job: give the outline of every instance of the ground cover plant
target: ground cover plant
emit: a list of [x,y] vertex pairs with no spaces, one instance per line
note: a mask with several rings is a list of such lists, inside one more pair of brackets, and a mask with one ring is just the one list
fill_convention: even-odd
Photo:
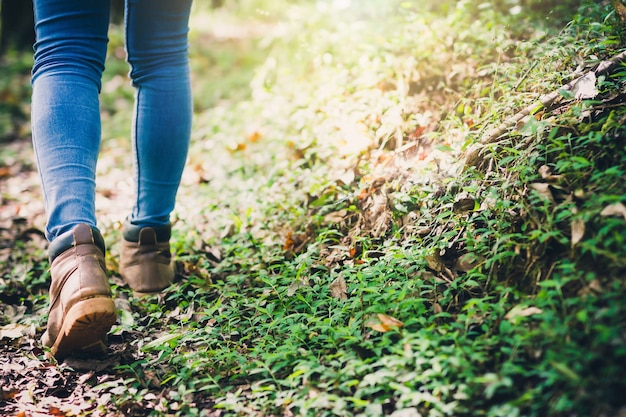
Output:
[[100,358],[70,358],[61,364],[49,359],[38,341],[46,320],[48,280],[41,199],[28,136],[28,56],[15,53],[4,56],[0,79],[2,146],[0,150],[0,414],[10,416],[331,416],[622,416],[626,411],[624,365],[626,361],[626,126],[626,76],[623,23],[612,2],[468,1],[289,1],[239,0],[211,10],[196,3],[191,34],[195,115],[193,143],[174,222],[179,278],[163,295],[136,299],[118,277],[117,264],[121,224],[130,205],[131,188],[126,160],[132,91],[127,82],[121,29],[113,25],[102,96],[103,138],[97,205],[108,248],[107,261],[120,318],[110,335],[108,356]]

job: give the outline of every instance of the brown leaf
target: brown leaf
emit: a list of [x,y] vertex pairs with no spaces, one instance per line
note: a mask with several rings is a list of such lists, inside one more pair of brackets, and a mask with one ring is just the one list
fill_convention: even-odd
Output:
[[602,216],[622,216],[626,221],[626,206],[620,202],[620,203],[611,204],[611,205],[605,207],[600,214]]
[[573,247],[581,241],[584,236],[586,227],[584,220],[579,217],[572,219],[571,226],[571,246]]
[[5,326],[0,327],[0,340],[5,338],[12,339],[16,339],[28,335],[30,336],[34,334],[32,330],[31,326],[28,326],[16,323],[12,323]]
[[593,294],[601,294],[603,291],[602,285],[598,279],[594,279],[587,285],[579,290],[577,294],[581,296]]
[[596,97],[599,93],[596,87],[597,77],[593,71],[588,73],[579,79],[574,86],[573,91],[574,95],[577,100],[592,99]]
[[257,131],[254,131],[248,134],[248,141],[252,143],[258,142],[262,137],[261,133]]
[[294,248],[295,243],[293,239],[293,234],[290,230],[287,234],[283,247],[284,250],[290,250]]
[[234,153],[245,151],[247,147],[246,143],[238,143],[233,147],[229,147],[227,148],[228,150],[231,154],[236,154]]
[[0,167],[0,178],[7,178],[11,176],[11,172],[9,168],[10,167]]
[[77,381],[79,385],[82,385],[86,383],[93,377],[95,373],[92,371],[93,372],[88,372],[79,377]]
[[343,300],[347,300],[347,289],[345,280],[341,274],[328,286],[331,292],[331,296],[338,299]]
[[145,382],[147,382],[149,386],[154,387],[152,388],[157,388],[161,386],[161,382],[157,376],[157,374],[153,371],[145,370],[147,371],[144,371]]
[[13,400],[18,395],[20,391],[18,389],[14,388],[9,389],[5,391],[3,388],[0,388],[0,400],[5,401],[9,400]]
[[365,325],[376,331],[384,333],[385,332],[389,331],[389,328],[380,323],[369,322]]
[[[0,310],[0,313],[5,316],[8,320],[13,323],[17,323],[25,314],[27,310],[27,307],[23,305],[19,306],[9,305],[11,304],[3,306]],[[3,327],[0,327],[0,335],[2,332]]]
[[444,266],[443,262],[440,255],[439,251],[434,251],[431,255],[427,255],[425,258],[427,264],[430,269],[438,272],[443,270]]
[[463,272],[467,272],[471,270],[476,267],[479,263],[484,260],[472,253],[467,253],[460,256],[455,262],[453,269],[457,271]]
[[57,417],[66,417],[67,415],[66,413],[59,408],[55,406],[50,406],[48,410],[49,415]]
[[324,216],[324,220],[325,222],[334,224],[342,222],[347,216],[349,211],[345,209],[337,211],[333,212],[332,212]]
[[310,286],[309,279],[307,278],[302,278],[302,277],[294,280],[290,285],[288,289],[287,294],[288,296],[292,296],[301,288],[302,288]]
[[533,183],[529,185],[533,189],[541,196],[547,199],[551,202],[554,202],[554,198],[551,190],[550,189],[550,184],[544,183]]
[[376,315],[380,322],[370,322],[366,323],[366,326],[374,330],[381,332],[387,332],[396,329],[402,328],[405,324],[403,322],[391,316],[384,314],[380,313]]
[[541,314],[544,312],[538,308],[533,306],[529,307],[523,307],[518,305],[518,306],[512,308],[504,317],[509,321],[517,317],[528,317],[534,315]]
[[432,228],[430,227],[422,227],[418,229],[415,231],[416,235],[423,237],[431,233],[432,232]]
[[453,210],[458,213],[465,214],[469,212],[474,210],[476,203],[475,199],[465,194],[463,195],[459,195],[456,200],[453,204]]
[[541,177],[547,181],[555,182],[560,180],[563,177],[560,175],[553,175],[550,167],[546,165],[542,165],[539,169],[538,171]]
[[370,194],[370,190],[367,188],[363,188],[360,193],[357,197],[357,199],[361,200],[365,200]]
[[391,328],[396,327],[400,328],[404,326],[403,322],[391,316],[379,313],[377,316],[383,325],[384,325]]

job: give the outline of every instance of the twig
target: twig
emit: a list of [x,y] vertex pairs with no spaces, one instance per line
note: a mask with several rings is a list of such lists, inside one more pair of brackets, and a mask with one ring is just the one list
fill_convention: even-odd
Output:
[[513,89],[516,92],[521,85],[526,79],[532,70],[537,66],[538,62],[539,61],[534,61],[530,68],[528,68],[526,72],[523,75],[518,81]]
[[482,152],[485,146],[496,142],[513,126],[522,121],[525,117],[542,108],[548,107],[556,101],[561,95],[562,90],[571,91],[581,79],[592,73],[598,76],[610,73],[619,65],[626,60],[626,50],[620,53],[609,60],[603,61],[594,69],[576,78],[560,88],[548,94],[542,96],[538,100],[504,121],[496,128],[483,137],[479,143],[472,146],[466,151],[465,167],[478,166],[483,162]]
[[488,144],[494,142],[511,127],[515,125],[527,116],[539,109],[549,107],[555,100],[561,96],[560,90],[571,91],[576,85],[580,79],[592,72],[597,76],[609,73],[622,62],[626,60],[626,50],[611,59],[600,63],[597,68],[571,81],[567,84],[556,90],[548,94],[544,95],[538,100],[506,120],[481,140],[481,144]]

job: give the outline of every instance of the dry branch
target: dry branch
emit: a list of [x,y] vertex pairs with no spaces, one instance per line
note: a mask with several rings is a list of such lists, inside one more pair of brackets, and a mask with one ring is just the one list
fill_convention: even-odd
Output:
[[510,128],[514,126],[524,118],[533,112],[539,109],[549,107],[555,100],[561,96],[561,90],[570,91],[574,89],[579,81],[592,72],[597,76],[609,73],[622,62],[626,60],[626,50],[609,60],[604,61],[599,64],[596,69],[588,72],[549,94],[543,95],[540,99],[506,120],[500,125],[481,140],[481,144],[489,144],[495,141]]
[[466,166],[477,166],[481,161],[480,151],[484,145],[490,144],[496,142],[512,127],[534,112],[550,106],[560,97],[562,97],[561,91],[572,91],[576,86],[580,80],[592,73],[597,76],[609,74],[624,61],[626,61],[626,51],[623,51],[609,60],[603,61],[594,69],[585,73],[556,90],[548,94],[543,95],[536,101],[514,115],[507,119],[481,139],[480,143],[469,149],[466,153]]

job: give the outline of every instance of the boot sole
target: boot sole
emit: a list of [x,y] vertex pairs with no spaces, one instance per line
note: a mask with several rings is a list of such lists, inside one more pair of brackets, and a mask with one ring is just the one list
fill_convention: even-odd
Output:
[[55,342],[51,348],[51,353],[57,360],[61,360],[70,355],[76,352],[91,353],[104,353],[105,347],[102,341],[112,326],[117,320],[116,308],[112,299],[107,297],[99,297],[78,301],[67,313],[63,322],[63,325]]

